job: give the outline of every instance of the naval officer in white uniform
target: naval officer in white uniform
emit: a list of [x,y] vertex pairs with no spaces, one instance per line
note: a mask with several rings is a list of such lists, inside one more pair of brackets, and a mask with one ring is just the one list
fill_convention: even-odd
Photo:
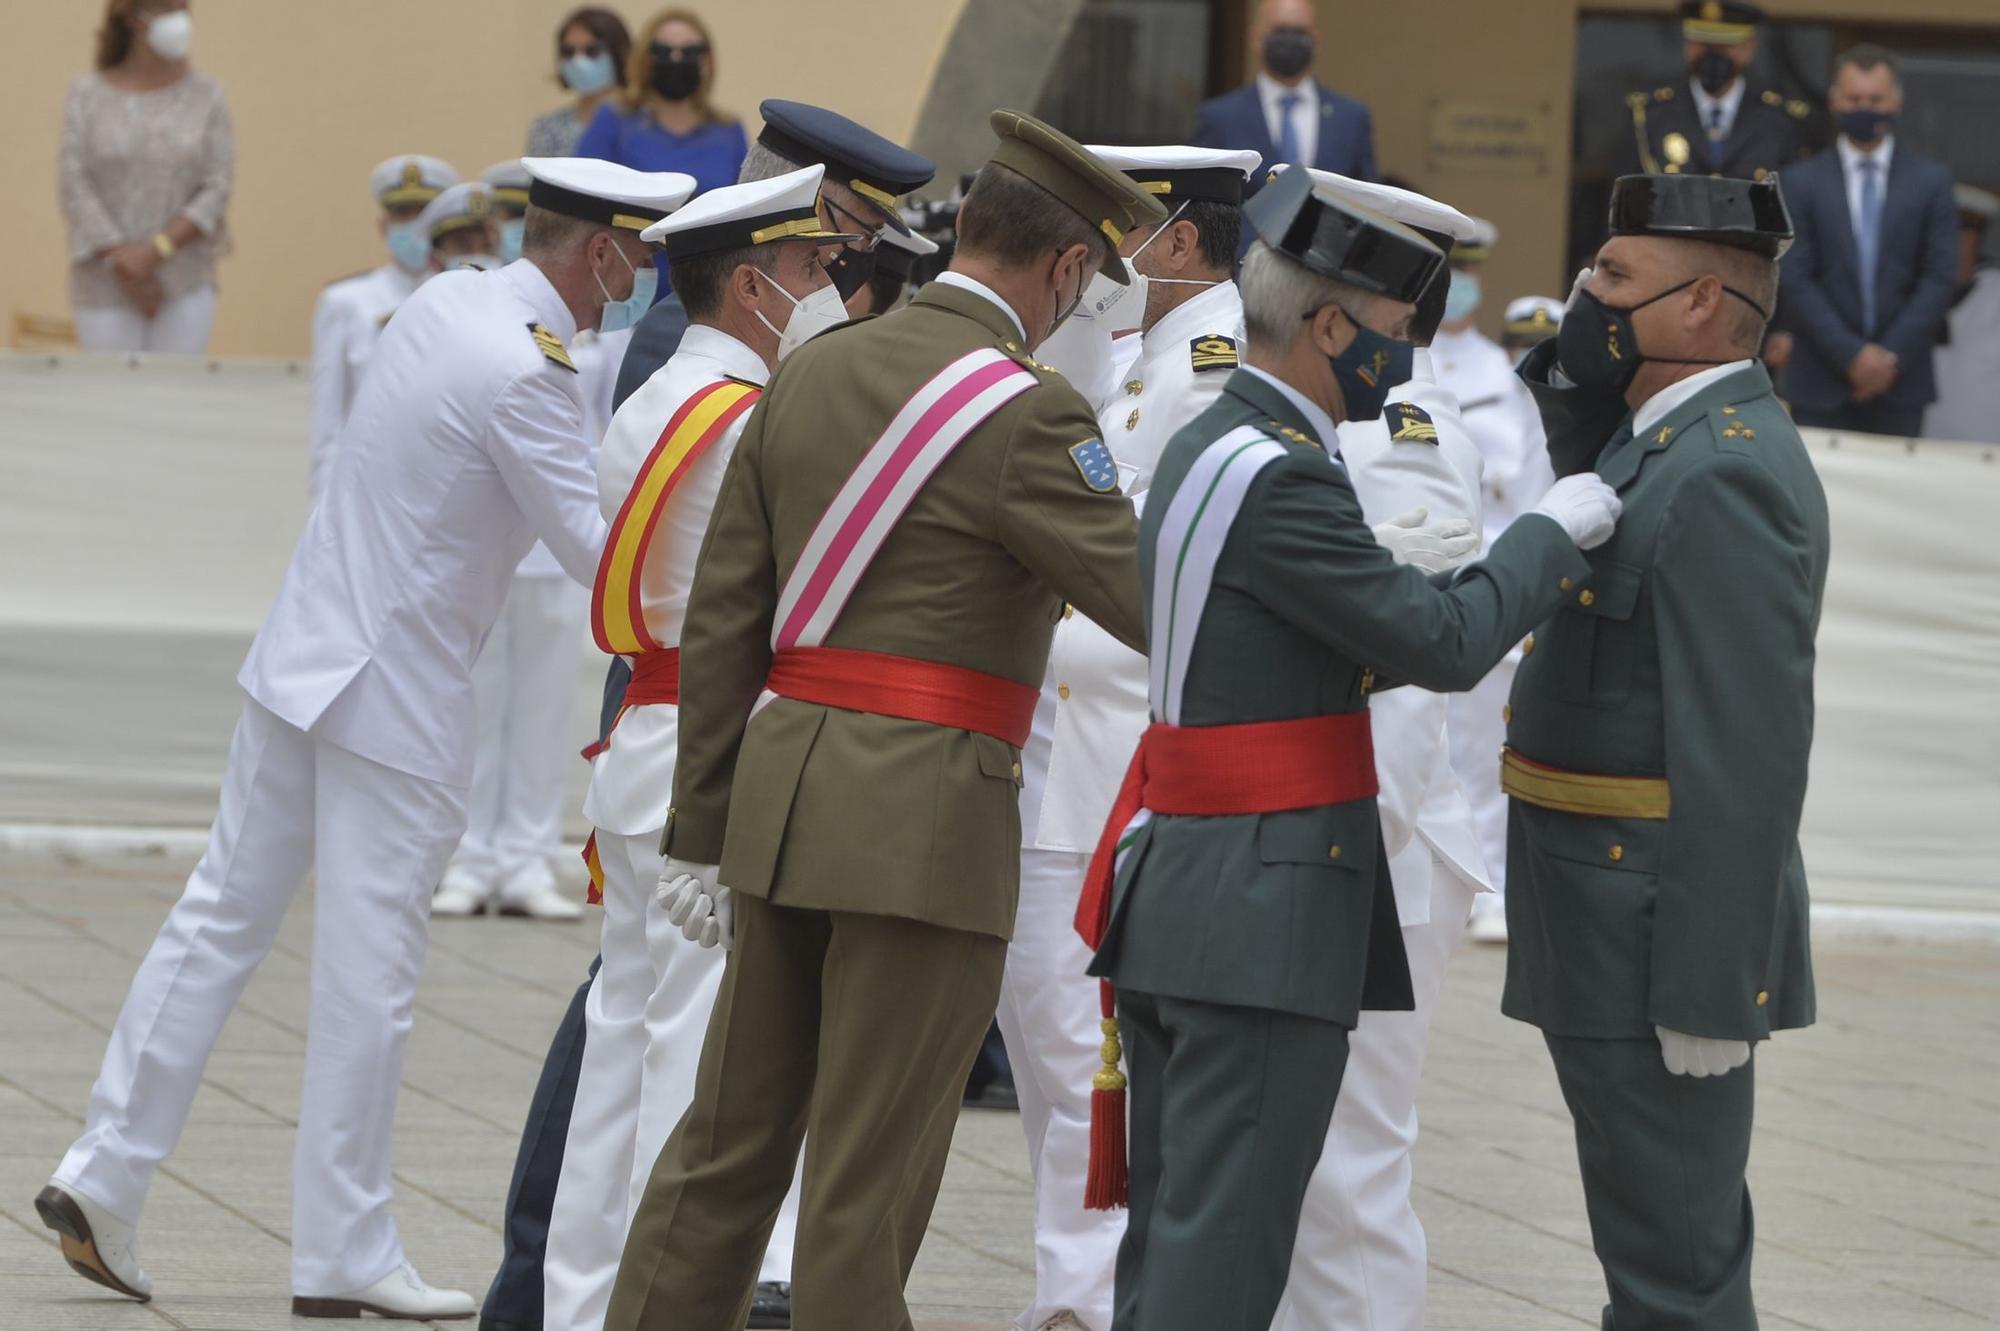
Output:
[[[1445,696],[1406,686],[1376,694],[1370,702],[1380,792],[1377,799],[1415,1005],[1411,1012],[1370,1012],[1352,1034],[1340,1098],[1304,1202],[1286,1292],[1273,1322],[1274,1331],[1422,1331],[1426,1304],[1427,1251],[1424,1231],[1410,1203],[1411,1151],[1417,1136],[1415,1098],[1434,1008],[1453,946],[1463,932],[1476,895],[1490,891],[1471,812],[1452,767]],[[1339,452],[1370,523],[1405,522],[1419,509],[1434,523],[1457,522],[1450,546],[1412,540],[1398,557],[1437,573],[1472,559],[1479,545],[1482,462],[1451,393],[1436,382],[1428,346],[1444,314],[1449,278],[1444,276],[1418,303],[1412,324],[1411,378],[1391,391],[1381,419],[1339,426]],[[1444,204],[1413,193],[1313,170],[1314,178],[1345,201],[1413,227],[1443,250],[1475,237],[1474,220]]]
[[[663,245],[689,323],[676,353],[618,409],[604,438],[598,466],[598,498],[611,532],[592,594],[591,622],[600,647],[628,657],[634,670],[624,709],[594,762],[584,812],[595,829],[590,849],[603,900],[601,963],[586,1000],[586,1043],[550,1222],[544,1271],[544,1331],[596,1331],[602,1327],[630,1224],[662,1147],[692,1101],[696,1070],[727,953],[699,946],[650,903],[665,864],[659,850],[675,770],[680,630],[709,518],[726,469],[765,382],[783,355],[818,331],[846,321],[846,310],[822,260],[825,248],[861,238],[821,226],[818,210],[825,165],[817,164],[780,176],[711,190],[644,234]],[[798,1200],[795,1184],[767,1243],[759,1284],[789,1284]]]
[[474,736],[471,668],[520,558],[539,535],[579,582],[593,579],[604,534],[566,339],[635,293],[639,274],[656,272],[640,233],[692,194],[693,178],[567,158],[529,161],[536,178],[525,259],[500,271],[442,273],[410,299],[392,321],[340,438],[332,471],[238,679],[246,693],[208,846],[132,983],[91,1095],[85,1127],[36,1203],[74,1267],[98,1282],[143,1300],[151,1287],[138,1259],[135,1231],[153,1174],[178,1140],[213,1044],[308,870],[316,877],[310,1014],[293,1177],[293,1312],[307,1316],[471,1317],[471,1296],[426,1285],[407,1262],[390,1210],[391,1126],[426,937],[431,889],[463,826]]
[[354,401],[369,358],[387,320],[431,273],[431,242],[418,220],[426,206],[459,180],[453,168],[436,157],[403,154],[381,162],[371,171],[370,188],[381,209],[379,224],[391,261],[373,270],[333,282],[323,290],[315,308],[312,338],[312,389],[310,427],[310,495],[316,499],[323,487],[336,439]]

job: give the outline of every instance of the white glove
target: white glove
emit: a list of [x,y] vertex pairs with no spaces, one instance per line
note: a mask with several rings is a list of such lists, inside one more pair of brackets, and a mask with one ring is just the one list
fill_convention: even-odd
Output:
[[719,884],[703,889],[698,880],[689,879],[695,886],[689,895],[684,916],[678,918],[670,912],[669,918],[680,925],[684,937],[704,948],[722,947],[726,951],[733,947],[733,900],[731,890]]
[[1623,505],[1617,494],[1594,473],[1581,473],[1559,479],[1532,511],[1551,517],[1560,524],[1580,550],[1590,550],[1602,545],[1611,538]]
[[697,863],[668,857],[664,863],[655,892],[655,904],[667,912],[669,920],[677,926],[682,924],[693,894],[706,891],[714,884],[719,865]]
[[1750,1061],[1752,1047],[1749,1042],[1691,1036],[1656,1024],[1655,1028],[1666,1068],[1673,1075],[1699,1078],[1725,1075]]
[[1374,537],[1398,563],[1410,564],[1431,573],[1443,572],[1459,566],[1477,552],[1478,541],[1470,522],[1462,519],[1442,519],[1434,523],[1427,522],[1427,509],[1419,507],[1373,528]]

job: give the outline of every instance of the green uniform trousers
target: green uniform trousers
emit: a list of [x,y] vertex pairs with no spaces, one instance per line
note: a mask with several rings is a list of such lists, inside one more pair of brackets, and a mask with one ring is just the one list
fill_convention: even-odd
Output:
[[1117,1006],[1130,1083],[1130,1212],[1116,1267],[1114,1331],[1268,1331],[1285,1288],[1306,1188],[1321,1154],[1347,1058],[1349,1030],[1340,1024],[1280,1011],[1219,1005],[1119,990]]
[[1745,1177],[1753,1122],[1754,1061],[1722,1077],[1698,1078],[1669,1074],[1655,1039],[1594,1039],[1547,1035],[1546,1039],[1574,1125],[1593,1246],[1604,1269],[1610,1301],[1602,1316],[1603,1331],[1755,1331],[1758,1325],[1751,1292],[1752,1208]]
[[735,899],[735,940],[702,1051],[692,1104],[661,1152],[630,1230],[605,1324],[608,1331],[740,1331],[747,1319],[762,1253],[796,1166],[802,1138],[806,1151],[792,1291],[795,1325],[815,1331],[913,1331],[903,1292],[941,1181],[967,1075],[997,1005],[1007,944],[999,938],[890,916],[791,909],[739,894]]

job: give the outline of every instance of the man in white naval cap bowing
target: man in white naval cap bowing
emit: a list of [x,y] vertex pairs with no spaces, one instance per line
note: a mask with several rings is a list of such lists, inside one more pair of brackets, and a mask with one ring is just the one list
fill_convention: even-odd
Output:
[[[1373,694],[1369,704],[1379,789],[1377,804],[1412,988],[1413,1010],[1371,1012],[1350,1037],[1345,1076],[1319,1161],[1306,1191],[1288,1281],[1272,1331],[1420,1331],[1425,1322],[1427,1255],[1424,1231],[1410,1203],[1411,1153],[1417,1134],[1415,1098],[1443,973],[1478,894],[1491,891],[1471,811],[1452,766],[1445,695],[1405,686]],[[1429,346],[1444,316],[1451,277],[1447,267],[1415,303],[1409,379],[1391,390],[1381,418],[1339,426],[1340,455],[1369,523],[1408,522],[1420,511],[1432,524],[1457,523],[1448,542],[1408,541],[1398,557],[1438,574],[1471,560],[1480,544],[1481,453],[1461,422],[1458,401],[1435,379]],[[1476,234],[1474,220],[1442,203],[1408,191],[1313,170],[1314,180],[1339,200],[1405,224],[1447,253]]]
[[[590,623],[598,647],[630,660],[633,675],[615,726],[595,757],[584,812],[594,829],[586,854],[604,908],[601,959],[586,1005],[586,1039],[544,1262],[544,1331],[595,1331],[602,1327],[629,1224],[664,1142],[692,1100],[696,1067],[724,969],[724,953],[699,946],[650,903],[665,863],[659,849],[673,783],[678,728],[681,630],[698,555],[730,459],[772,370],[814,333],[847,321],[846,310],[823,261],[828,249],[859,238],[822,225],[819,214],[825,165],[817,164],[776,177],[712,189],[644,234],[664,247],[689,324],[675,354],[618,409],[605,436],[598,464],[598,497],[610,530],[591,596]],[[787,1326],[797,1197],[795,1185],[766,1247],[749,1326]]]
[[309,869],[316,880],[310,1014],[293,1179],[293,1312],[308,1317],[470,1318],[471,1296],[427,1286],[407,1261],[390,1210],[390,1132],[426,937],[430,892],[464,825],[475,734],[470,671],[519,561],[539,535],[579,582],[592,581],[604,536],[566,339],[611,308],[648,295],[638,279],[656,272],[640,233],[692,195],[692,178],[576,159],[536,159],[525,258],[497,272],[446,272],[423,286],[391,320],[342,434],[331,473],[238,680],[246,692],[207,849],[138,972],[112,1034],[82,1132],[36,1204],[79,1273],[137,1299],[151,1296],[135,1234],[152,1176],[179,1138],[213,1044]]

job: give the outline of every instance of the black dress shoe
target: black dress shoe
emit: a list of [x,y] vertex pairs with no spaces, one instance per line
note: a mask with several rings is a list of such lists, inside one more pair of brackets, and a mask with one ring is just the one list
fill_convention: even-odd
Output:
[[748,1331],[789,1331],[792,1325],[792,1309],[791,1286],[789,1282],[760,1282],[756,1288],[747,1325]]
[[478,1331],[541,1331],[541,1326],[494,1319],[482,1316],[478,1324]]

